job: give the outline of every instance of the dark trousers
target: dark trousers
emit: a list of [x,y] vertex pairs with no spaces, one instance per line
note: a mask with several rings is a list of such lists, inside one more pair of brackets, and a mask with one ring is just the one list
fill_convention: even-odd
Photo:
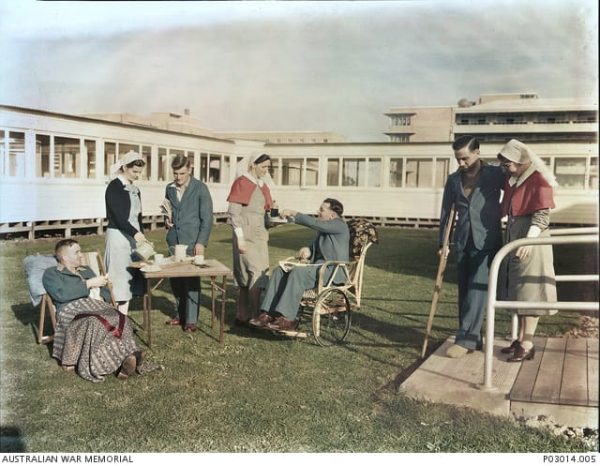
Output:
[[488,277],[490,266],[496,251],[494,250],[483,251],[475,249],[470,238],[465,249],[457,252],[458,295],[459,299],[459,326],[456,336],[455,343],[469,349],[475,349],[481,346],[482,342],[481,332],[484,318],[487,301]]
[[265,312],[275,312],[279,313],[289,320],[294,320],[298,312],[301,299],[305,290],[310,289],[315,287],[317,283],[319,268],[318,266],[308,266],[304,267],[295,267],[289,272],[284,272],[280,267],[276,267],[273,271],[260,309]]
[[170,281],[171,287],[176,300],[176,305],[180,321],[186,324],[196,324],[198,320],[200,305],[200,279],[197,277],[187,277],[185,278],[171,278]]

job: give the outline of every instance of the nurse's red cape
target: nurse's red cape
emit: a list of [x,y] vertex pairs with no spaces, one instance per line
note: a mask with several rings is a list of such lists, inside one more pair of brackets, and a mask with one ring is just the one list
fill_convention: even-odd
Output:
[[507,179],[504,186],[504,195],[502,205],[502,216],[506,215],[512,210],[512,216],[522,216],[531,214],[538,210],[556,207],[553,200],[553,189],[539,171],[534,171],[518,188],[516,185],[510,186]]
[[[234,182],[231,188],[227,201],[241,204],[248,205],[253,192],[258,188],[257,184],[245,176],[239,176]],[[269,188],[265,182],[262,187],[260,187],[265,199],[265,203],[264,207],[265,211],[270,209],[273,204]]]

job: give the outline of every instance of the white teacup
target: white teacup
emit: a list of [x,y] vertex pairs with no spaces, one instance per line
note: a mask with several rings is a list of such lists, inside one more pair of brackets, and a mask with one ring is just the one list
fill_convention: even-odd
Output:
[[164,255],[162,254],[155,254],[154,256],[154,260],[155,264],[161,265],[160,264],[164,263]]
[[193,263],[196,265],[203,265],[205,262],[204,256],[202,255],[195,255],[194,258]]

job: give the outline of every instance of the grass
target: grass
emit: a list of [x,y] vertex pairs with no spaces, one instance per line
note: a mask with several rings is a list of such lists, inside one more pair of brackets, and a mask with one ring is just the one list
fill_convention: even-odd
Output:
[[[21,261],[27,254],[51,253],[55,240],[5,242],[0,245],[2,325],[1,352],[2,390],[2,451],[121,452],[545,452],[586,451],[585,444],[467,409],[415,401],[397,393],[397,381],[418,362],[437,264],[435,231],[380,229],[380,243],[370,249],[366,267],[362,309],[356,316],[346,345],[329,348],[318,347],[310,340],[293,340],[231,327],[235,310],[234,293],[230,291],[227,306],[225,345],[219,345],[217,327],[211,332],[209,312],[202,307],[199,333],[187,334],[163,324],[173,309],[173,300],[166,282],[155,294],[153,320],[153,349],[145,351],[149,359],[163,365],[166,369],[122,382],[109,375],[103,383],[93,384],[59,370],[49,347],[35,344],[34,327],[39,313],[29,302]],[[456,322],[455,268],[451,259],[430,344],[430,350],[454,333]],[[311,230],[287,225],[272,231],[270,246],[271,265],[311,240]],[[214,229],[207,254],[231,266],[230,231],[223,225]],[[541,321],[539,334],[561,334],[577,323],[576,317],[559,314]],[[102,236],[79,237],[83,250],[104,248]],[[160,252],[166,252],[163,230],[148,234]],[[508,316],[497,317],[497,334],[509,333]],[[141,301],[132,302],[131,318],[141,323]]]

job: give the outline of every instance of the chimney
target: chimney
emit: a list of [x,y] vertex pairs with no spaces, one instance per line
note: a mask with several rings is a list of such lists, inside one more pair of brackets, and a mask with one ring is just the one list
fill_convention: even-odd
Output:
[[185,108],[184,111],[184,115],[186,116],[190,116],[190,110],[189,108]]

